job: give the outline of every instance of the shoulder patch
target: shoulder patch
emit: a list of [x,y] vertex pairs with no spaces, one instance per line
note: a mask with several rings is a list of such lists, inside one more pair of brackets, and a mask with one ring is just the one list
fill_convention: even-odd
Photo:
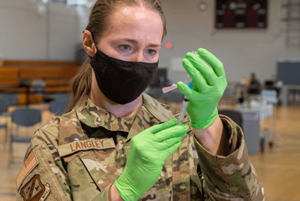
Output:
[[17,189],[19,189],[20,185],[24,179],[28,174],[29,172],[30,174],[31,170],[33,170],[38,163],[36,159],[33,151],[31,151],[31,152],[27,158],[24,164],[23,165],[23,166],[16,179]]
[[22,197],[23,195],[24,201],[43,201],[46,199],[50,192],[50,186],[48,183],[42,184],[41,180],[40,179],[40,175],[36,174],[22,187],[21,192]]

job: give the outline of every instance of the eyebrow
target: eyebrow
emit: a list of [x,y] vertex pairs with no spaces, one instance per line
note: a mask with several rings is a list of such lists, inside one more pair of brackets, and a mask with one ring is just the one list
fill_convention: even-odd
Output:
[[[118,40],[123,40],[136,44],[138,44],[138,41],[131,39],[126,38],[122,38]],[[157,44],[149,44],[149,47],[161,47],[161,45]]]

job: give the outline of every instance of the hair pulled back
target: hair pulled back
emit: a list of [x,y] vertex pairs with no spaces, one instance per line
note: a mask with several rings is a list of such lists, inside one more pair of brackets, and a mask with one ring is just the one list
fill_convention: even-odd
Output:
[[[94,5],[92,9],[89,17],[89,21],[86,29],[95,35],[95,41],[96,45],[103,34],[109,26],[109,16],[113,14],[114,11],[122,5],[139,6],[142,4],[145,6],[158,12],[161,17],[163,24],[164,28],[163,35],[163,39],[167,34],[166,21],[160,0],[97,0]],[[72,99],[66,111],[67,112],[71,111],[75,107],[80,106],[86,102],[88,98],[91,91],[92,77],[92,68],[90,64],[91,59],[89,57],[81,67],[79,73],[72,79],[71,84],[71,89]]]

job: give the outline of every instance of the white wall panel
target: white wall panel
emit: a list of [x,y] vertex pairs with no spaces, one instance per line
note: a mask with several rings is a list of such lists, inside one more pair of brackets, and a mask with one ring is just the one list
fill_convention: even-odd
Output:
[[49,12],[47,12],[47,4],[26,0],[0,0],[0,51],[5,59],[24,60],[75,60],[74,50],[77,43],[81,41],[81,34],[79,33],[77,13],[75,7],[69,7],[57,4],[49,4]]

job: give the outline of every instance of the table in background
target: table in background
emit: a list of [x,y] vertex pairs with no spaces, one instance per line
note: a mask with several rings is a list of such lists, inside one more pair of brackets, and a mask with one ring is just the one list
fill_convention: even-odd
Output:
[[273,104],[261,103],[260,104],[254,107],[243,107],[240,105],[237,106],[237,111],[238,111],[242,114],[243,124],[242,126],[249,155],[258,153],[258,147],[260,142],[260,138],[266,138],[266,136],[263,136],[261,131],[262,123],[263,125],[263,120],[272,116],[273,112]]
[[237,110],[238,111],[242,114],[243,124],[243,126],[242,124],[245,140],[247,147],[249,155],[256,154],[258,153],[258,149],[260,134],[260,109],[258,108],[252,109],[254,108],[248,108],[238,107]]
[[282,106],[288,106],[289,100],[289,90],[295,89],[300,91],[300,85],[285,85],[282,87],[281,98],[280,96],[281,100]]

